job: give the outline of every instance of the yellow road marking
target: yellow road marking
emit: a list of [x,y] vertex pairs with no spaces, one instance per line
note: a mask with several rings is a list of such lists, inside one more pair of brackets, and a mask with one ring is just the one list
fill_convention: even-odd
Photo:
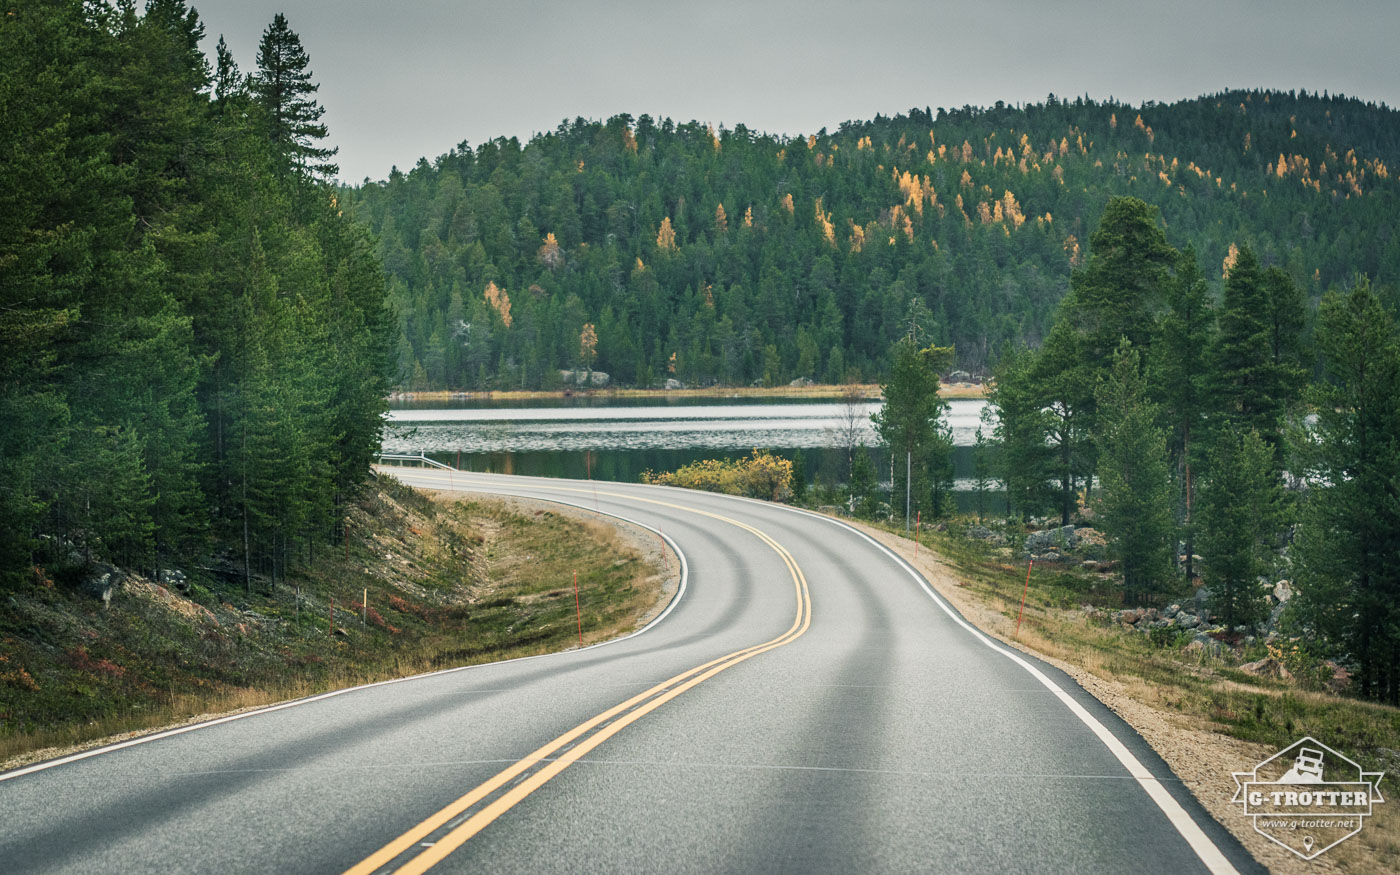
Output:
[[[810,627],[811,607],[806,578],[789,552],[765,532],[729,517],[673,503],[610,492],[599,493],[611,497],[654,504],[707,516],[749,531],[777,552],[793,577],[798,609],[791,628],[770,641],[739,650],[680,673],[605,711],[566,732],[441,809],[347,871],[345,875],[368,875],[391,861],[564,746],[620,714],[618,719],[591,735],[479,811],[398,868],[396,873],[422,873],[433,866],[515,805],[614,734],[684,692],[723,671],[750,658],[794,641]],[[591,491],[561,487],[522,487],[553,491],[586,492]]]

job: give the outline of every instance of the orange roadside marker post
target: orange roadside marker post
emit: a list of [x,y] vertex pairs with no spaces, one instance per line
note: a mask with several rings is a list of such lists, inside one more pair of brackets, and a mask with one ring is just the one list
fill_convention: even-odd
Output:
[[1016,635],[1018,638],[1021,624],[1025,601],[1028,590],[1028,585],[1032,567],[1033,567],[1033,557],[1028,561],[1028,567],[1026,579],[1023,589],[1023,594],[1018,612],[1018,617]]
[[576,598],[576,611],[578,622],[578,634],[580,647],[583,647],[583,642],[581,624],[581,607],[579,598],[579,594],[577,578],[577,571],[573,572],[574,587]]

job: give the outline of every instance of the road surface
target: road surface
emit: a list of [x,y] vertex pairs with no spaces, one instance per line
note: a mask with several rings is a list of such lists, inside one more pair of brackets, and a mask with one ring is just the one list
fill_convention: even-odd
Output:
[[895,555],[838,521],[759,502],[657,487],[403,469],[399,475],[411,484],[544,498],[590,507],[656,528],[685,559],[684,586],[661,618],[635,636],[588,649],[457,670],[345,691],[0,776],[0,870],[7,872],[1142,872],[1261,871],[1244,850],[1204,812],[1136,734],[1062,673],[979,635]]

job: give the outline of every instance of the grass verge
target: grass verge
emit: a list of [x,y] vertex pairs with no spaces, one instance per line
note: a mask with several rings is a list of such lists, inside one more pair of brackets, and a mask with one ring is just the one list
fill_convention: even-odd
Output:
[[0,603],[0,770],[152,729],[360,684],[444,668],[562,650],[579,645],[572,571],[578,570],[579,607],[585,644],[628,633],[648,617],[675,582],[657,544],[611,525],[541,503],[474,498],[444,500],[380,476],[368,497],[352,510],[349,546],[324,551],[276,587],[256,578],[251,595],[218,564],[191,572],[188,592],[177,593],[143,579],[130,577],[116,592],[110,605],[42,578]]

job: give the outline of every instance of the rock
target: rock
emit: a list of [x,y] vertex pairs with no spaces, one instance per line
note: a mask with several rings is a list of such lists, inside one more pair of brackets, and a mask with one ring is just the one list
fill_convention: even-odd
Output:
[[1043,554],[1036,556],[1037,560],[1043,563],[1059,563],[1063,561],[1063,557],[1057,552],[1052,550]]
[[947,382],[954,383],[965,383],[971,381],[972,377],[970,373],[962,370],[957,370],[950,373],[947,378]]
[[1105,573],[1111,570],[1112,566],[1110,563],[1099,560],[1089,559],[1081,562],[1081,566],[1084,570],[1097,573]]
[[565,386],[575,386],[589,388],[604,388],[610,384],[610,375],[605,372],[587,369],[577,370],[559,370],[559,376]]
[[162,569],[157,574],[157,582],[162,585],[175,590],[181,593],[186,593],[189,589],[189,584],[185,574],[177,569]]
[[1204,655],[1219,656],[1223,651],[1223,645],[1217,640],[1203,633],[1197,632],[1184,648],[1184,652]]
[[1239,666],[1240,670],[1253,676],[1274,678],[1287,680],[1292,677],[1291,673],[1276,659],[1272,657],[1266,657],[1259,660]]
[[1279,604],[1285,603],[1293,596],[1293,590],[1288,580],[1280,580],[1275,585],[1273,589],[1272,594]]
[[1190,613],[1182,612],[1176,616],[1177,624],[1186,629],[1193,629],[1199,626],[1201,622],[1198,617]]
[[1174,603],[1163,610],[1162,615],[1169,618],[1175,618],[1181,611],[1181,606]]
[[989,529],[980,525],[972,525],[967,531],[968,537],[987,541],[993,545],[1000,546],[1006,543],[1005,535]]
[[664,388],[667,390],[679,390],[687,388],[684,383],[674,378],[669,378],[665,381]]
[[787,386],[794,388],[806,388],[814,385],[814,381],[807,377],[801,377],[791,381]]
[[117,567],[101,563],[92,563],[78,586],[78,591],[83,594],[102,601],[105,606],[109,606],[114,592],[122,585],[127,575]]
[[1075,526],[1070,525],[1032,533],[1027,536],[1025,543],[1025,551],[1032,556],[1038,556],[1051,550],[1072,550],[1075,545]]
[[1351,686],[1351,675],[1348,669],[1332,660],[1324,660],[1322,664],[1331,670],[1331,676],[1325,681],[1325,685],[1330,692],[1341,693]]

